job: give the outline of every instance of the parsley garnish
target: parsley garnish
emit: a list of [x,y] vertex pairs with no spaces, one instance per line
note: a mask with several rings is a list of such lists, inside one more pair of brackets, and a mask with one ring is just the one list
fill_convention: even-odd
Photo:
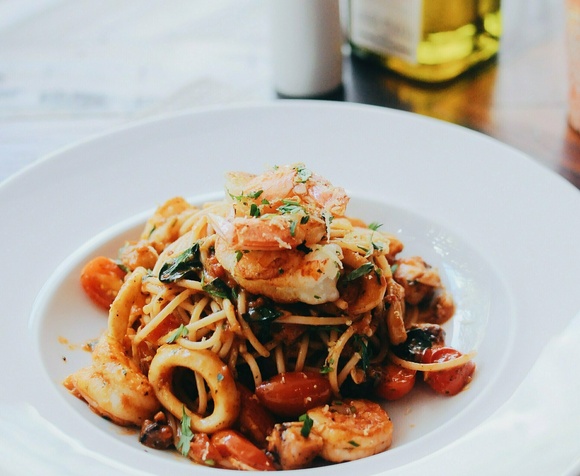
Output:
[[309,179],[312,175],[312,171],[307,168],[303,166],[297,166],[295,169],[297,173],[295,180],[296,183],[304,183],[309,180]]
[[301,434],[304,438],[308,437],[311,431],[314,421],[309,417],[310,416],[306,413],[299,417],[299,421],[304,423],[301,429]]
[[327,374],[333,371],[335,369],[331,366],[334,364],[334,359],[330,359],[327,364],[323,366],[320,370],[320,373],[323,374]]
[[251,204],[250,209],[250,216],[258,218],[261,214],[259,207],[255,204]]
[[371,222],[368,226],[368,228],[374,231],[377,231],[382,225],[382,224],[375,222]]
[[369,351],[368,346],[367,339],[363,336],[359,334],[355,334],[353,337],[354,339],[354,343],[357,348],[357,350],[361,357],[361,365],[365,372],[368,368],[370,361]]
[[374,266],[372,262],[367,262],[356,269],[352,271],[345,277],[346,281],[352,281],[357,279],[370,273],[370,272],[374,270]]
[[260,197],[263,192],[263,190],[258,190],[256,191],[247,193],[247,194],[234,195],[230,193],[229,192],[230,197],[238,201],[241,201],[248,198],[251,199],[256,199]]
[[188,328],[183,324],[181,324],[168,338],[166,342],[167,343],[174,343],[178,338],[187,336],[189,332]]
[[306,213],[304,208],[299,202],[286,199],[282,199],[283,205],[278,207],[278,211],[283,214],[291,214]]
[[177,444],[177,448],[184,456],[188,455],[190,447],[190,443],[194,436],[190,426],[190,418],[187,414],[185,410],[185,406],[182,406],[181,432],[179,440]]

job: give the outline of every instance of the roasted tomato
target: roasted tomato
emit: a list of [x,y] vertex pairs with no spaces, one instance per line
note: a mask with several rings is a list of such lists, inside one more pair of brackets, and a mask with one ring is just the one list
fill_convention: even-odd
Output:
[[[457,394],[462,391],[471,380],[476,367],[474,361],[469,361],[461,365],[446,370],[427,372],[425,374],[425,382],[436,392],[445,395],[452,396]],[[443,347],[434,347],[426,351],[423,357],[423,363],[432,363],[443,362],[455,359],[462,356],[460,352],[450,347],[441,346]]]
[[212,444],[222,456],[221,466],[230,466],[235,469],[242,470],[250,470],[261,471],[276,470],[272,461],[265,452],[261,450],[240,434],[233,430],[220,430],[212,435],[210,440]]
[[286,418],[297,418],[311,408],[328,403],[333,395],[328,379],[316,372],[287,372],[279,374],[257,386],[256,394],[261,403],[274,414]]
[[390,363],[381,368],[378,379],[376,381],[375,392],[378,396],[387,400],[398,400],[410,392],[414,386],[416,378],[416,371],[407,369],[392,363]]
[[85,292],[94,303],[103,308],[108,310],[115,298],[124,281],[125,272],[116,262],[109,258],[103,256],[99,256],[86,263],[81,272],[80,281]]
[[263,447],[267,445],[266,437],[272,432],[275,424],[275,420],[268,410],[262,405],[255,394],[242,384],[237,385],[240,394],[241,404],[238,420],[240,431],[258,446]]

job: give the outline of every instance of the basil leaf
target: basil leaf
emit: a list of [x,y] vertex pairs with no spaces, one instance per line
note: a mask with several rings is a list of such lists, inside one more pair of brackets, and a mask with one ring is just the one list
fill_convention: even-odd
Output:
[[274,307],[266,305],[263,305],[258,307],[252,308],[243,316],[249,320],[256,322],[265,322],[274,320],[282,315],[282,313]]
[[202,285],[202,289],[209,294],[219,298],[228,299],[232,299],[232,290],[227,286],[225,282],[218,278],[217,278],[212,281],[208,283]]
[[200,258],[199,247],[199,243],[195,243],[192,247],[179,255],[175,258],[168,261],[161,267],[159,274],[159,280],[164,283],[171,283],[194,275],[203,268]]

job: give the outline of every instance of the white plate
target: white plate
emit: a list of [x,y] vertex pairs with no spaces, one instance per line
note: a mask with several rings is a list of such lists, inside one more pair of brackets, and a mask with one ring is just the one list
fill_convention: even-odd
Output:
[[419,116],[375,107],[308,101],[283,102],[203,110],[141,123],[60,151],[0,186],[0,221],[2,225],[1,354],[4,364],[0,409],[0,469],[2,474],[184,474],[221,471],[195,467],[181,458],[146,449],[130,434],[97,417],[62,388],[62,378],[89,359],[78,347],[101,331],[105,324],[80,291],[77,280],[79,265],[94,253],[116,249],[126,233],[140,226],[146,213],[169,197],[180,195],[197,200],[221,190],[226,170],[262,171],[265,166],[302,161],[352,194],[350,214],[383,223],[383,229],[399,233],[409,254],[421,254],[438,267],[458,302],[458,313],[449,329],[450,340],[463,350],[477,349],[478,372],[468,391],[449,399],[418,393],[411,401],[388,406],[396,426],[394,448],[375,457],[337,466],[310,470],[313,474],[354,471],[358,474],[424,474],[427,470],[452,474],[515,474],[573,474],[580,452],[580,414],[575,405],[580,387],[580,367],[568,364],[576,359],[575,344],[580,341],[580,301],[576,295],[580,285],[580,195],[575,188],[524,155],[480,134]]

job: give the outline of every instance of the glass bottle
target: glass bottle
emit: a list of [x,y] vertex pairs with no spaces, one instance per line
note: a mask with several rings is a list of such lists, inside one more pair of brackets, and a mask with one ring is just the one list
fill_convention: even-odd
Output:
[[501,17],[500,0],[349,0],[349,40],[354,55],[377,62],[401,75],[423,82],[435,83],[452,79],[474,66],[491,58],[498,52],[501,33]]

